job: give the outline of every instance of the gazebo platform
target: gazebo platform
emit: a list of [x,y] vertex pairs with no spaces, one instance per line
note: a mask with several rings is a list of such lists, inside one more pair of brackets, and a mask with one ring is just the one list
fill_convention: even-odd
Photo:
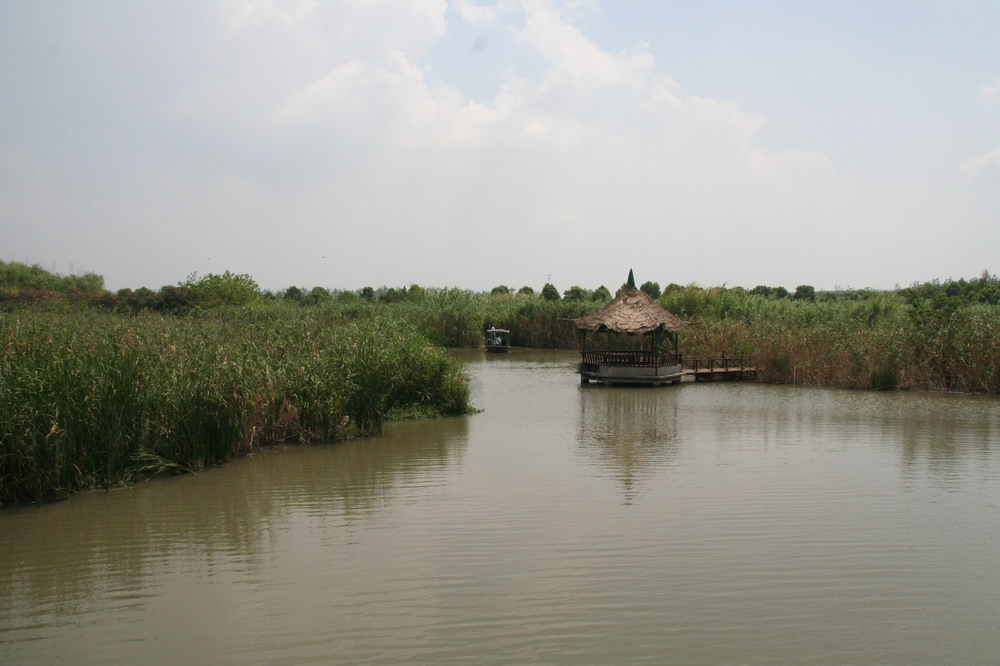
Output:
[[593,382],[609,385],[644,385],[659,386],[687,381],[709,382],[718,381],[753,381],[756,377],[755,359],[751,356],[682,357],[678,354],[656,354],[646,351],[584,351],[583,359],[578,368],[582,384]]
[[679,383],[683,377],[683,368],[677,355],[673,354],[657,354],[647,351],[588,351],[582,352],[582,360],[578,368],[582,385],[592,381],[606,385],[625,384],[639,384],[657,386]]
[[[683,369],[678,351],[678,333],[691,325],[655,303],[649,295],[635,287],[634,274],[630,269],[627,282],[618,291],[609,304],[587,315],[573,320],[581,336],[581,362],[578,367],[582,385],[592,381],[606,385],[623,384],[642,384],[656,386],[679,383],[683,376]],[[597,337],[598,349],[588,348],[588,333]]]

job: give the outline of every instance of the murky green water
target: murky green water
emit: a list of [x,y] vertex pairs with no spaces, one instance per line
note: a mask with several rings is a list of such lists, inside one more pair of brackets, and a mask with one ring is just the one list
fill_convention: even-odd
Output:
[[381,439],[286,449],[242,459],[223,468],[33,509],[0,513],[0,663],[600,663],[997,663],[1000,648],[1000,399],[969,396],[845,392],[736,384],[687,385],[657,389],[579,387],[572,354],[517,350],[501,358],[467,353],[479,414],[466,418],[396,425]]

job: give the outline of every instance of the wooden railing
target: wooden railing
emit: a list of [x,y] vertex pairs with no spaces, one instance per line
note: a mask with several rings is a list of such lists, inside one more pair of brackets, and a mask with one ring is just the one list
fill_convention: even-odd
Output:
[[685,358],[682,359],[682,364],[685,369],[695,372],[727,371],[738,370],[749,370],[755,368],[755,357],[751,355],[743,355],[731,356],[724,354],[716,356]]
[[658,354],[648,351],[595,351],[582,351],[582,360],[584,364],[624,367],[655,367],[675,365],[682,365],[684,369],[696,372],[750,370],[755,367],[755,357],[751,355],[732,355],[723,354],[701,357],[685,357],[679,354]]
[[659,354],[649,351],[583,351],[582,356],[583,363],[608,366],[629,367],[656,367],[680,364],[680,356],[676,354]]

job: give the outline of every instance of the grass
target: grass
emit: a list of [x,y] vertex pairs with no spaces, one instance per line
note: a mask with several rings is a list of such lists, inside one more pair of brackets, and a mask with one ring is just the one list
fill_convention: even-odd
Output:
[[[755,354],[759,381],[800,385],[884,390],[889,389],[937,390],[1000,393],[1000,305],[969,302],[960,298],[909,299],[899,292],[860,292],[813,300],[774,299],[739,289],[686,287],[663,295],[658,302],[685,320],[699,322],[680,335],[681,352],[689,356]],[[453,347],[474,347],[482,344],[482,327],[492,325],[511,330],[511,345],[540,348],[576,348],[580,342],[571,321],[603,305],[594,301],[545,300],[536,296],[515,294],[479,295],[456,290],[428,291],[427,297],[413,302],[363,305],[369,308],[384,308],[415,324],[436,343]]]
[[1000,306],[964,303],[959,301],[912,304],[892,293],[882,293],[860,300],[797,301],[768,299],[739,292],[718,291],[703,298],[694,311],[684,310],[695,300],[682,295],[665,297],[662,304],[683,316],[698,318],[703,323],[682,333],[682,351],[691,357],[722,352],[757,355],[758,380],[765,382],[864,389],[906,389],[1000,393]]
[[36,501],[87,487],[122,484],[149,472],[196,469],[226,460],[262,444],[376,434],[394,413],[433,415],[461,414],[470,411],[467,378],[441,347],[429,343],[412,324],[381,310],[347,316],[327,311],[300,312],[294,318],[274,309],[216,311],[206,316],[181,318],[158,315],[126,317],[99,312],[22,312],[0,315],[0,503]]
[[[329,301],[308,307],[279,302],[238,308],[216,307],[186,317],[146,312],[133,316],[95,307],[68,303],[18,306],[0,315],[0,504],[58,496],[81,488],[125,483],[148,474],[193,470],[229,459],[262,444],[359,436],[378,433],[386,420],[470,412],[468,380],[443,347],[479,347],[486,324],[509,329],[513,346],[574,349],[579,343],[571,320],[603,305],[594,301],[550,300],[523,294],[484,295],[456,289],[411,291],[410,297],[393,302]],[[690,287],[670,290],[659,303],[686,320],[700,322],[680,334],[681,352],[688,356],[754,354],[760,382],[866,389],[912,389],[1000,393],[1000,305],[939,293],[920,299],[904,292],[868,292],[829,299],[774,299],[741,289]]]

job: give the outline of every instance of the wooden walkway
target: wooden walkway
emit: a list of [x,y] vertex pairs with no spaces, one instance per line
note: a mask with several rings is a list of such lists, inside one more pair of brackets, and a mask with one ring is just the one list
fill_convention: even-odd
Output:
[[682,358],[682,374],[685,379],[689,378],[695,381],[752,381],[756,379],[755,359],[751,356],[733,356],[722,355],[711,357]]

